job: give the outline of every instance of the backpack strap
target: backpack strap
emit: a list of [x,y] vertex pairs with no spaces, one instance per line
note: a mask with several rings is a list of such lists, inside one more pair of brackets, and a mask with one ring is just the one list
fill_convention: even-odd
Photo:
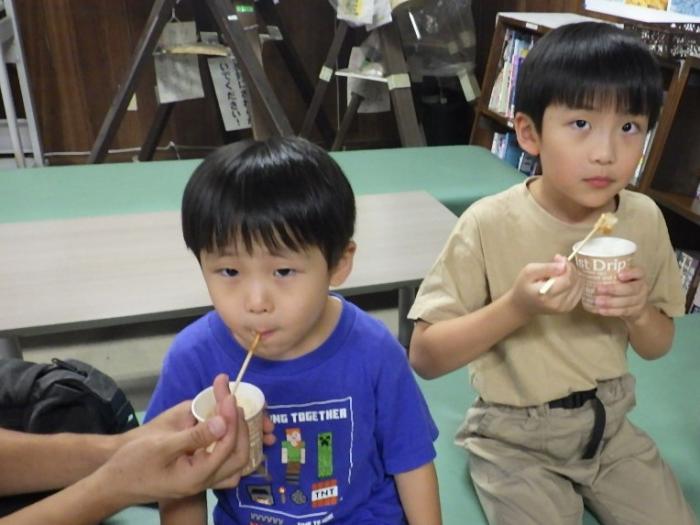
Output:
[[113,422],[113,428],[109,429],[108,433],[119,433],[129,430],[138,426],[138,421],[134,408],[123,391],[111,377],[88,364],[75,359],[68,359],[64,361],[55,358],[51,361],[58,367],[70,370],[85,377],[84,383],[87,390],[100,399],[108,408],[108,416]]
[[31,394],[38,377],[44,374],[52,365],[32,363],[16,358],[2,358],[0,362],[0,427],[21,431],[25,429],[27,424]]

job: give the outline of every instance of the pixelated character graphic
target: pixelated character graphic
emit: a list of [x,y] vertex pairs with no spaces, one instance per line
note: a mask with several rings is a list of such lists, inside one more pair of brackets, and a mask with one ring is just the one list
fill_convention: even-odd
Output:
[[301,469],[301,465],[304,464],[306,459],[305,454],[305,442],[302,440],[300,428],[293,427],[285,429],[286,440],[281,443],[281,462],[286,465],[285,476],[286,481],[292,484],[299,484]]
[[332,437],[332,432],[323,432],[318,434],[317,441],[317,468],[318,478],[327,478],[333,476],[333,460]]
[[293,492],[291,496],[291,500],[296,504],[298,505],[302,505],[306,504],[307,500],[307,498],[305,494],[299,489],[298,489]]
[[270,506],[274,505],[274,498],[272,492],[272,487],[268,485],[248,485],[247,488],[248,494],[252,501],[260,505]]
[[311,501],[312,507],[315,508],[334,505],[338,502],[339,491],[337,481],[334,479],[322,481],[312,484]]

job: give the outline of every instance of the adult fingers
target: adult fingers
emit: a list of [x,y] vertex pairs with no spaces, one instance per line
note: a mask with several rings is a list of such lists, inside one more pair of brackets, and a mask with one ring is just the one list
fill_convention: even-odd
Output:
[[217,403],[224,399],[225,397],[230,395],[229,382],[228,374],[222,373],[216,376],[213,383],[214,396]]
[[235,398],[231,395],[229,387],[229,377],[225,374],[221,373],[215,378],[213,386],[215,399],[217,404],[216,413],[224,417],[227,421],[231,422],[237,420],[237,404]]
[[273,432],[274,432],[274,424],[265,411],[263,419],[263,441],[264,445],[269,446],[273,445],[276,441],[276,437]]
[[212,455],[222,454],[222,461],[220,465],[212,476],[212,479],[215,483],[215,488],[229,488],[238,482],[242,470],[248,464],[249,458],[249,440],[248,427],[243,416],[243,411],[239,409],[236,424],[235,432],[228,432],[226,436],[218,443]]
[[227,433],[227,422],[220,416],[216,416],[189,428],[175,433],[163,440],[163,450],[166,455],[172,458],[182,455],[191,453],[199,449],[205,449],[211,444],[223,438]]

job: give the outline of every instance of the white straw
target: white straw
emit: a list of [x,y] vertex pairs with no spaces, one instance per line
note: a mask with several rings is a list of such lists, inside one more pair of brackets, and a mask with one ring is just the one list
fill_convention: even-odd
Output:
[[231,394],[235,396],[236,391],[245,371],[246,370],[253,355],[254,351],[259,343],[261,337],[261,333],[257,333],[248,351],[245,359],[241,367],[237,376],[233,387],[231,390]]

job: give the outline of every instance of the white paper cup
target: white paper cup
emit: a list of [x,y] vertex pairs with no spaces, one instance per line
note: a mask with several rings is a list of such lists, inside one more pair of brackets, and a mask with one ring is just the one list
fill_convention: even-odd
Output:
[[[630,240],[614,237],[602,236],[590,239],[580,249],[575,258],[576,267],[584,279],[584,288],[582,298],[582,307],[588,311],[595,312],[595,290],[598,285],[618,282],[617,276],[620,271],[631,266],[634,254],[637,248],[636,244]],[[579,246],[580,242],[573,246],[574,251]]]
[[[235,395],[237,404],[243,409],[249,433],[250,455],[248,464],[242,473],[243,477],[255,471],[263,459],[262,444],[262,433],[263,409],[265,405],[265,398],[263,392],[252,383],[240,382]],[[191,409],[193,415],[199,421],[204,421],[215,414],[215,408],[216,404],[212,385],[199,393],[192,402]],[[236,382],[232,381],[228,383],[231,390]]]

